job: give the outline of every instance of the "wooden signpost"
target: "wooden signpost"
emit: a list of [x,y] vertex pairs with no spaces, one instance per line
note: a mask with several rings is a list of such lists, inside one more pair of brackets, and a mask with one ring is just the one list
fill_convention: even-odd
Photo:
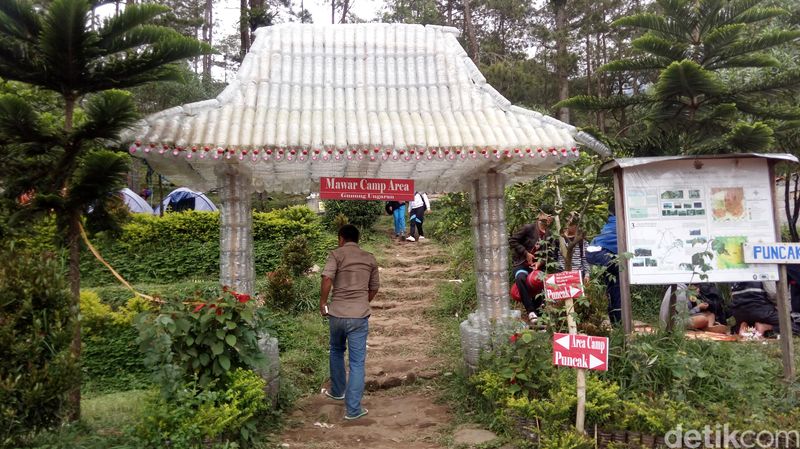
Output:
[[577,327],[574,317],[574,300],[584,295],[581,271],[568,271],[548,275],[545,279],[545,291],[548,299],[556,301],[565,301],[569,334],[555,333],[553,339],[553,361],[554,365],[577,368],[577,399],[576,430],[584,433],[585,421],[586,389],[585,369],[608,370],[609,338],[577,334]]

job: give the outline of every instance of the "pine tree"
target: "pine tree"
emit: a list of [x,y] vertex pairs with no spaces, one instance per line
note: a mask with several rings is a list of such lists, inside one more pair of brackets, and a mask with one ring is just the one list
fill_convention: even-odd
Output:
[[[13,95],[0,96],[0,147],[7,165],[4,169],[16,177],[7,181],[3,195],[14,197],[20,193],[35,192],[33,203],[25,210],[52,211],[56,216],[60,232],[69,250],[69,281],[73,304],[73,320],[78,318],[80,287],[80,230],[82,218],[89,205],[102,208],[108,193],[117,187],[127,167],[127,156],[100,149],[102,143],[116,139],[120,131],[134,122],[135,112],[130,93],[118,90],[149,82],[174,78],[179,72],[174,62],[211,52],[209,47],[172,29],[151,24],[169,9],[155,4],[130,4],[116,16],[92,27],[92,9],[103,2],[99,0],[54,0],[45,4],[22,0],[3,0],[0,4],[0,78],[22,82],[58,93],[63,103],[63,122],[54,125],[23,100]],[[72,418],[78,419],[80,411],[80,384],[72,394]],[[76,326],[73,348],[74,357],[80,357],[80,327]],[[76,107],[82,107],[83,112],[76,121]]]
[[633,110],[642,116],[643,129],[635,129],[637,137],[626,142],[634,154],[641,155],[768,151],[774,144],[774,128],[777,121],[800,119],[800,109],[796,104],[770,105],[765,101],[775,96],[796,92],[800,83],[800,71],[792,69],[773,71],[781,64],[772,50],[797,41],[800,30],[770,25],[770,19],[789,14],[785,9],[769,6],[765,0],[658,0],[656,6],[660,12],[636,14],[615,21],[613,26],[633,28],[645,32],[631,43],[640,52],[637,57],[614,61],[600,68],[606,72],[640,73],[653,75],[655,82],[638,94],[628,91],[612,97],[580,96],[564,101],[558,105],[588,110],[605,111]]

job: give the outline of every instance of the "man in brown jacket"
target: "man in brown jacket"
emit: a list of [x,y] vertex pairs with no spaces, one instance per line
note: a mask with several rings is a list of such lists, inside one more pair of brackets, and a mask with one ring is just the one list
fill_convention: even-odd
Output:
[[[379,286],[378,266],[375,257],[358,246],[359,232],[355,226],[348,224],[341,227],[338,234],[339,248],[331,252],[322,273],[320,308],[321,315],[329,317],[330,331],[330,352],[329,359],[331,382],[331,390],[325,394],[332,399],[345,401],[346,409],[345,419],[351,420],[360,418],[369,412],[360,405],[365,385],[365,365],[370,303],[378,292]],[[349,355],[349,378],[345,374],[344,355],[346,347]],[[332,301],[328,301],[332,289]]]

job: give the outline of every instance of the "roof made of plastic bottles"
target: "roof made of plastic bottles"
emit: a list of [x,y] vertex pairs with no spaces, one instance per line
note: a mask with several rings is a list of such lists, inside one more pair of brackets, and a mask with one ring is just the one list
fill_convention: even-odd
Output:
[[255,190],[303,193],[317,190],[320,176],[414,179],[417,186],[430,192],[461,191],[466,178],[492,168],[509,176],[511,182],[542,175],[572,161],[578,156],[577,142],[607,156],[608,149],[592,137],[567,124],[534,111],[514,106],[490,86],[460,45],[454,28],[398,24],[358,24],[334,25],[284,24],[258,29],[255,40],[240,69],[238,76],[217,98],[168,109],[145,118],[126,138],[132,140],[131,153],[143,158],[174,183],[205,191],[216,186],[214,167],[224,163],[251,164]]

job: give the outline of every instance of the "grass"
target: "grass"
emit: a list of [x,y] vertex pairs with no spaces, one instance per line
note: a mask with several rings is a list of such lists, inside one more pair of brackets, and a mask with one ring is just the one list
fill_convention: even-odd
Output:
[[76,423],[65,425],[57,429],[39,434],[31,443],[30,447],[38,449],[107,449],[111,448],[124,449],[132,447],[127,445],[128,439],[125,435],[126,429],[137,421],[143,410],[144,399],[148,392],[141,390],[130,391],[107,394],[91,398],[84,398],[82,402],[82,419]]

